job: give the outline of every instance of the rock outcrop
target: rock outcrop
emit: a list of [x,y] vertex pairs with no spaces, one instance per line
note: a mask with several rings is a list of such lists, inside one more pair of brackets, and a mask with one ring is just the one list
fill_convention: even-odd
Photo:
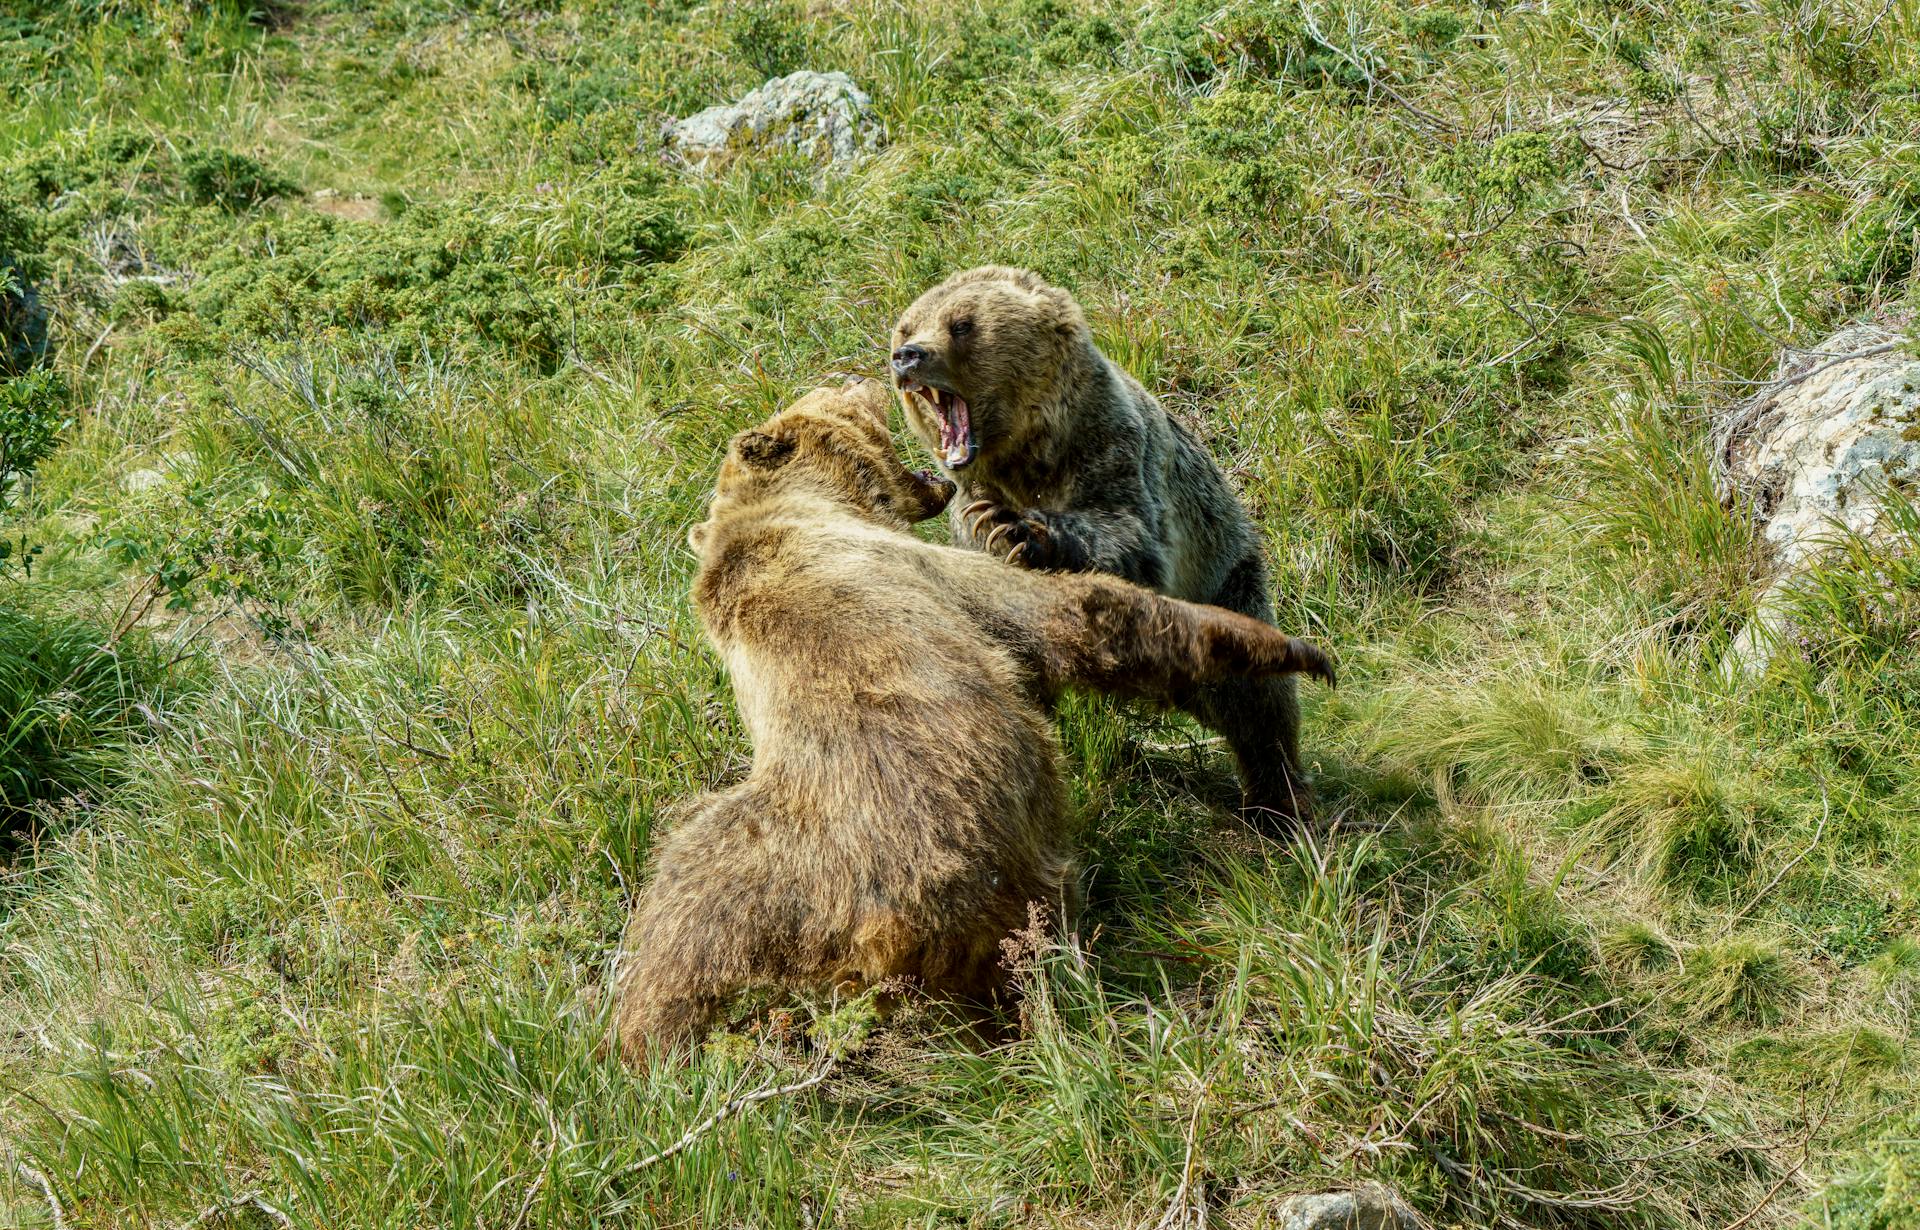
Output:
[[843,172],[881,142],[881,126],[868,95],[843,72],[824,73],[804,70],[768,81],[734,103],[715,106],[667,124],[662,132],[672,150],[691,167],[701,170],[715,169],[743,153],[771,150],[792,150],[821,163],[829,172]]
[[1905,320],[1856,325],[1827,338],[1812,351],[1792,353],[1780,366],[1772,383],[1736,408],[1721,423],[1715,448],[1723,495],[1750,505],[1772,550],[1776,568],[1753,621],[1734,645],[1735,665],[1748,670],[1763,664],[1784,622],[1779,598],[1785,585],[1841,531],[1870,536],[1880,525],[1887,489],[1920,487],[1920,364]]

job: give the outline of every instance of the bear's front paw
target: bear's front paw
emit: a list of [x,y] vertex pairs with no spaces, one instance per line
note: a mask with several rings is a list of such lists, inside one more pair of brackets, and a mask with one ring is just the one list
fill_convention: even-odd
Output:
[[962,516],[969,539],[990,553],[1018,566],[1036,570],[1052,569],[1061,565],[1060,543],[1043,511],[1033,510],[1019,513],[987,500],[980,500],[963,509]]
[[1335,669],[1331,658],[1319,647],[1309,642],[1296,638],[1289,638],[1288,657],[1291,670],[1309,675],[1319,680],[1331,689],[1337,686]]

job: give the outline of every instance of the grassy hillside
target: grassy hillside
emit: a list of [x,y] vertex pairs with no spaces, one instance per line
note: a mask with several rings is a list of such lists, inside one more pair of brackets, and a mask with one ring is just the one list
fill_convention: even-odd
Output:
[[[1913,0],[1382,0],[747,4],[383,0],[25,0],[0,14],[0,250],[52,311],[52,360],[0,383],[21,477],[0,490],[0,825],[0,1224],[63,1227],[1199,1226],[1261,1227],[1284,1194],[1381,1179],[1439,1226],[1920,1227],[1920,525],[1835,554],[1798,591],[1799,639],[1751,678],[1722,668],[1764,565],[1747,510],[1715,495],[1705,420],[1840,322],[1914,305],[1920,216],[1920,4]],[[1329,823],[1317,842],[1282,849],[1236,830],[1226,753],[1180,721],[1080,700],[1062,714],[1091,908],[1080,947],[1025,944],[1018,1038],[987,1050],[932,1008],[874,1027],[860,1003],[746,1013],[687,1070],[631,1075],[603,1053],[606,971],[626,903],[676,799],[737,777],[749,754],[720,670],[687,609],[685,547],[725,438],[834,371],[878,371],[893,315],[945,272],[984,260],[1032,266],[1082,297],[1102,345],[1210,442],[1256,513],[1276,565],[1281,622],[1338,650],[1341,691],[1309,690],[1306,740]],[[797,67],[846,70],[872,94],[888,143],[844,179],[768,156],[701,180],[660,161],[658,125]],[[808,1080],[832,1059],[827,1079],[730,1117],[666,1161],[634,1167],[741,1092]]]

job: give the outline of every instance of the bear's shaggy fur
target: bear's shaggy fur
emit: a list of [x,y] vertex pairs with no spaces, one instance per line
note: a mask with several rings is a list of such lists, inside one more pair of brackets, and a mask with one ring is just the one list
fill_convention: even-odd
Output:
[[[1268,570],[1252,522],[1208,453],[1137,381],[1100,353],[1074,297],[1028,271],[990,266],[963,271],[925,293],[903,314],[894,332],[892,367],[910,427],[960,485],[952,507],[956,539],[1033,570],[1107,572],[1181,599],[1220,606],[1271,623]],[[1196,695],[1189,712],[1227,738],[1241,773],[1243,815],[1261,827],[1281,832],[1311,818],[1312,799],[1298,752],[1299,710],[1292,678],[1235,678]]]
[[753,986],[866,986],[901,977],[938,992],[984,1001],[1002,984],[1001,940],[1027,922],[1029,901],[1069,907],[1070,867],[1061,776],[1046,705],[1070,684],[1179,703],[1197,687],[1244,673],[1310,672],[1332,680],[1321,651],[1238,614],[1173,601],[1107,576],[1040,576],[975,552],[920,542],[907,526],[940,513],[954,491],[949,480],[906,470],[887,435],[891,395],[880,381],[819,390],[731,443],[706,520],[689,534],[701,561],[692,594],[706,630],[724,658],[755,753],[751,773],[735,786],[698,798],[661,841],[623,941],[617,979],[617,1028],[622,1051],[633,1060],[695,1040],[733,993]]

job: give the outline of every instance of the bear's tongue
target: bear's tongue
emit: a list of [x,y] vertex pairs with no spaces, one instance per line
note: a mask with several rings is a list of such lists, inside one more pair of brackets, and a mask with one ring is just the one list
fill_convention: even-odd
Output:
[[944,462],[949,469],[959,469],[971,463],[977,454],[978,448],[972,433],[968,406],[965,400],[955,393],[930,388],[927,392],[938,413],[940,428],[940,440]]

